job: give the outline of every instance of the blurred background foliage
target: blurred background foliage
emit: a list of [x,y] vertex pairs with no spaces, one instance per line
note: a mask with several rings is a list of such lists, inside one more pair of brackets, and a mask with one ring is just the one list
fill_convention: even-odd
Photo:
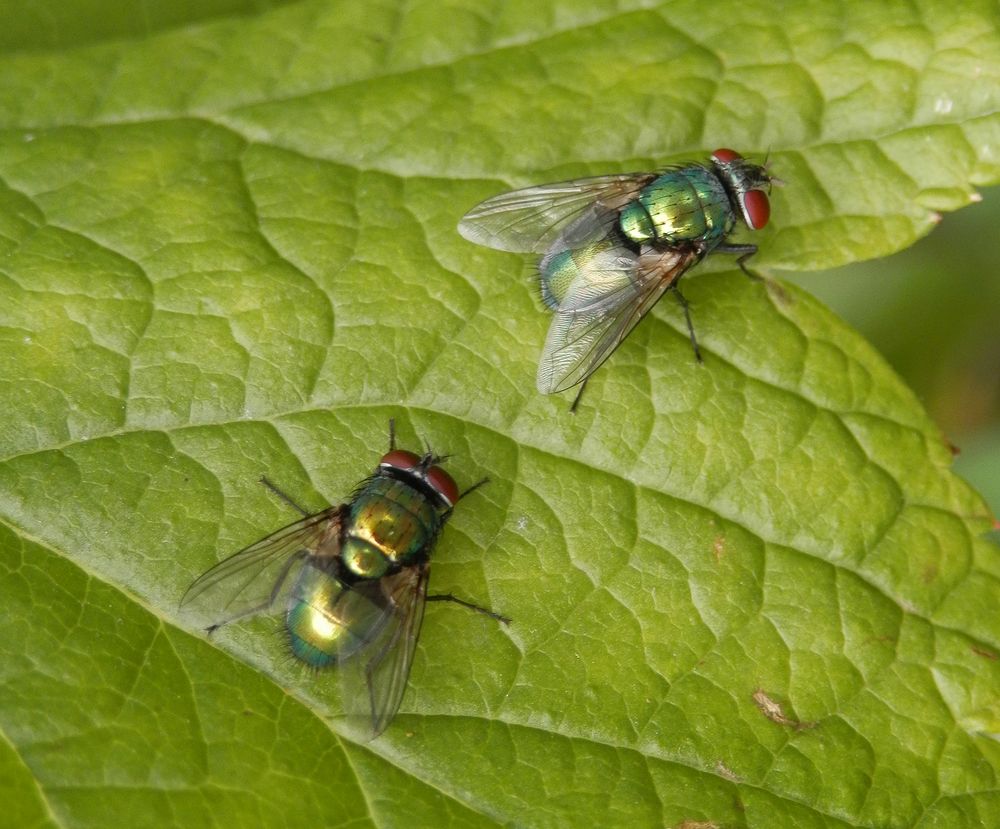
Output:
[[812,292],[870,340],[918,395],[947,438],[958,451],[954,468],[983,494],[995,514],[1000,513],[1000,265],[1000,186],[982,190],[983,202],[943,216],[940,226],[918,243],[894,256],[817,273],[781,273],[782,277]]

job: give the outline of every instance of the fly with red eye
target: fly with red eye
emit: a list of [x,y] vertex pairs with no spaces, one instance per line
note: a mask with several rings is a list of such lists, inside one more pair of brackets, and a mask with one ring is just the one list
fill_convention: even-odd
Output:
[[380,459],[379,468],[383,470],[392,470],[413,476],[424,483],[447,507],[452,508],[461,496],[456,483],[449,473],[439,466],[435,465],[436,458],[429,453],[422,457],[412,452],[406,450],[392,449]]
[[510,619],[450,594],[427,595],[431,555],[441,530],[458,502],[487,481],[483,480],[461,492],[451,475],[438,465],[445,459],[430,452],[421,455],[395,447],[394,421],[390,420],[390,446],[371,476],[361,483],[348,501],[310,515],[267,480],[261,481],[303,515],[300,519],[227,558],[200,576],[189,588],[180,605],[211,617],[210,633],[232,621],[281,610],[291,655],[313,669],[339,666],[345,713],[360,723],[363,737],[371,738],[384,731],[401,703],[426,601],[449,601],[509,625]]
[[678,288],[679,278],[710,253],[736,254],[739,267],[751,277],[745,261],[757,251],[756,245],[732,242],[730,236],[740,223],[755,232],[770,222],[770,186],[778,182],[764,166],[752,163],[732,149],[719,148],[706,163],[692,162],[657,171],[599,176],[530,187],[493,196],[470,210],[459,223],[459,232],[468,240],[499,250],[530,252],[540,256],[538,267],[542,301],[554,313],[537,371],[536,384],[541,393],[561,392],[585,382],[668,290],[673,292],[681,306],[696,360],[702,360],[688,304]]

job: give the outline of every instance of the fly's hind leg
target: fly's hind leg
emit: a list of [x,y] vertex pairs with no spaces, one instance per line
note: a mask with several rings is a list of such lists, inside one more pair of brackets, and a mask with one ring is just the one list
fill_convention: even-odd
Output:
[[569,410],[571,414],[575,414],[585,390],[590,377],[583,380],[577,393]]
[[680,291],[676,284],[672,288],[683,310],[691,344],[698,363],[704,363],[697,340],[690,313],[689,303]]
[[452,594],[435,594],[426,596],[426,601],[448,601],[487,616],[503,624],[508,625],[511,623],[511,619],[489,609],[464,600],[456,597]]
[[273,606],[292,567],[307,554],[303,551],[292,556],[285,562],[280,571],[273,587],[267,599],[258,605],[236,614],[230,617],[211,624],[204,629],[210,638],[219,628],[238,620],[251,617],[268,610]]

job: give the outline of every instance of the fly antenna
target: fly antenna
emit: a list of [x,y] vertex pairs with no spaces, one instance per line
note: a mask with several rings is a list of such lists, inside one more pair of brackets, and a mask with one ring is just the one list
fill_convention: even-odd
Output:
[[[768,173],[768,184],[779,187],[783,187],[786,183],[785,181]],[[771,148],[769,147],[765,154],[764,160],[761,166],[766,172],[770,164],[770,156]]]

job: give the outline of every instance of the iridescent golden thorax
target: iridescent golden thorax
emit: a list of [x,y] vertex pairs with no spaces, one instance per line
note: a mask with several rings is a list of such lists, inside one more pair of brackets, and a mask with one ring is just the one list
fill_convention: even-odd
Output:
[[364,488],[351,505],[344,531],[345,540],[342,555],[344,563],[355,575],[365,578],[377,578],[393,567],[410,563],[416,556],[428,554],[441,527],[441,513],[428,496],[407,483],[388,476],[375,476]]

